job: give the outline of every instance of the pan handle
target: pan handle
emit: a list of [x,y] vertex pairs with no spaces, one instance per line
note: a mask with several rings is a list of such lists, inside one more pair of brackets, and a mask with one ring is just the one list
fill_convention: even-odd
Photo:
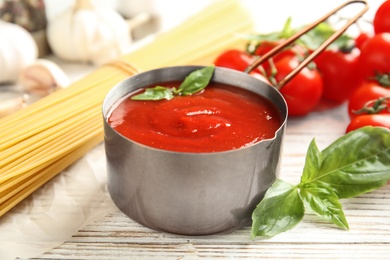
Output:
[[349,19],[347,23],[334,33],[326,40],[304,60],[300,64],[275,86],[275,88],[280,89],[285,85],[298,73],[306,66],[316,57],[327,47],[340,36],[356,21],[369,9],[368,4],[366,0],[349,0],[344,3],[331,11],[316,21],[301,30],[275,47],[264,55],[259,57],[255,59],[253,63],[246,68],[244,72],[249,74],[251,71],[273,56],[280,52],[282,49],[292,43],[304,34],[311,30],[316,26],[327,19],[338,11],[347,6],[347,5],[359,3],[364,4],[364,8],[353,17]]

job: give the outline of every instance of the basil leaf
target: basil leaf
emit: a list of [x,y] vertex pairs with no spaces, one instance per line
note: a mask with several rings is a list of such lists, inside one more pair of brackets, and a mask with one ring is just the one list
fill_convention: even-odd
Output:
[[[319,24],[311,30],[304,34],[295,41],[295,43],[305,47],[310,50],[314,50],[318,48],[323,43],[333,34],[338,30],[328,22],[326,21]],[[302,26],[294,28],[291,25],[291,19],[289,16],[286,21],[282,30],[273,32],[267,34],[255,35],[250,35],[245,38],[249,41],[246,49],[248,52],[253,54],[256,47],[260,42],[265,41],[277,41],[283,39],[287,39],[293,35],[297,32],[306,26]],[[328,48],[338,49],[347,51],[354,47],[354,38],[346,34],[342,34],[334,41],[330,44]]]
[[252,228],[251,232],[252,238],[258,236],[264,236],[271,237],[283,232],[291,229],[297,225],[300,222],[304,215],[304,205],[298,193],[297,187],[281,180],[277,180],[267,191],[262,201],[258,205],[252,215]]
[[342,209],[342,206],[338,199],[337,195],[331,190],[322,187],[318,187],[314,185],[305,185],[300,188],[300,194],[306,208],[317,214],[317,215],[325,220],[335,224],[339,227],[345,229],[349,229],[349,227],[346,218]]
[[132,100],[160,100],[165,99],[169,100],[173,98],[173,93],[171,89],[165,87],[159,86],[157,86],[153,88],[146,88],[144,92],[142,93],[131,97]]
[[313,139],[309,146],[306,156],[305,167],[304,165],[303,173],[301,177],[301,183],[305,183],[315,179],[320,168],[322,163],[322,157],[314,139]]
[[214,65],[210,65],[212,66],[205,67],[201,69],[196,70],[189,74],[181,84],[178,89],[178,92],[183,95],[190,95],[200,91],[204,89],[209,83],[211,79],[214,72]]
[[178,89],[174,88],[168,88],[161,86],[157,86],[153,88],[146,88],[144,92],[140,94],[131,97],[132,100],[160,100],[165,99],[170,100],[176,95],[190,95],[200,91],[206,87],[209,83],[211,79],[214,72],[215,66],[211,64],[211,66],[206,67],[194,71],[189,74],[180,85]]
[[283,28],[280,32],[280,38],[285,39],[289,38],[290,37],[295,34],[297,30],[292,27],[292,21],[291,17],[288,17],[285,23]]
[[[312,30],[300,37],[298,41],[310,49],[316,49],[324,42],[334,33],[336,32],[335,28],[331,27],[333,26],[327,22],[323,22],[318,25]],[[330,48],[342,49],[351,44],[351,40],[353,39],[345,34],[344,34],[339,37],[333,42],[331,43]]]
[[321,152],[318,149],[314,139],[309,145],[304,168],[300,183],[296,187],[278,179],[267,191],[264,198],[255,209],[252,215],[252,236],[273,236],[290,229],[296,225],[303,217],[305,207],[324,219],[344,229],[349,229],[348,224],[339,199],[353,197],[371,191],[384,185],[390,180],[390,129],[379,127],[366,126],[351,132],[341,137],[334,142]]
[[316,185],[328,188],[329,189],[333,190],[338,197],[339,199],[356,197],[356,196],[373,191],[387,184],[388,180],[383,180],[371,182],[368,182],[354,183],[354,180],[349,181],[348,176],[344,176],[344,180],[343,178],[339,178],[340,183],[331,183],[319,181],[313,182]]
[[[351,132],[345,135],[337,140],[321,152],[322,160],[321,166],[316,173],[306,174],[302,184],[311,182],[316,185],[326,187],[333,190],[339,198],[350,198],[368,192],[385,185],[390,178],[390,130],[385,128],[368,126]],[[314,163],[309,161],[313,158],[308,158],[306,164],[312,165]]]

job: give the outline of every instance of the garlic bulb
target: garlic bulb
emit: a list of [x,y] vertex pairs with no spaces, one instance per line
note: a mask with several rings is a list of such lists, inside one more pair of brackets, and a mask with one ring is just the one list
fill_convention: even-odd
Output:
[[49,21],[47,30],[48,42],[54,54],[62,59],[72,61],[91,62],[95,64],[101,64],[118,56],[125,53],[131,42],[131,38],[128,24],[118,13],[113,10],[102,9],[92,6],[90,0],[77,0],[74,9],[67,10],[57,17]]
[[21,70],[26,66],[34,61],[38,56],[38,49],[35,41],[30,33],[19,25],[2,21],[0,19],[0,36],[1,34],[0,43],[0,83],[8,82],[12,82],[16,81]]
[[21,90],[28,94],[33,95],[39,98],[47,95],[55,91],[60,88],[64,88],[70,84],[70,81],[68,77],[60,67],[55,63],[49,60],[43,59],[37,59],[36,61],[23,69],[20,74],[18,82]]

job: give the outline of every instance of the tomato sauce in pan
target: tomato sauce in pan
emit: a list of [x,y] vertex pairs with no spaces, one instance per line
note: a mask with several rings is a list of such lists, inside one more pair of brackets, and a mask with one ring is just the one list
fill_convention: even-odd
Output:
[[[219,83],[210,83],[202,92],[187,96],[176,96],[170,100],[149,101],[131,100],[130,96],[141,92],[133,93],[118,102],[111,112],[108,122],[118,133],[136,142],[152,147],[171,151],[200,153],[207,152],[217,152],[237,149],[250,146],[264,139],[274,138],[276,132],[282,124],[282,116],[279,110],[267,99],[253,92],[240,88]],[[163,83],[165,87],[179,87],[180,82]]]

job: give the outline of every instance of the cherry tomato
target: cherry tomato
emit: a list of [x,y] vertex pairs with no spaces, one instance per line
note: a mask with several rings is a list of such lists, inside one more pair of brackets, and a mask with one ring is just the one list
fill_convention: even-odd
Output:
[[[254,50],[254,55],[261,56],[265,54],[281,43],[281,41],[263,41],[259,43],[258,44],[255,51]],[[300,46],[296,45],[294,45],[294,47],[285,48],[275,55],[275,56],[272,57],[277,60],[282,58],[286,56],[293,56],[299,54],[303,54],[303,50],[301,50]]]
[[362,32],[355,38],[354,43],[355,41],[355,47],[361,50],[366,43],[367,43],[367,41],[373,37],[373,33],[369,32]]
[[253,56],[243,51],[234,49],[232,49],[224,52],[219,55],[214,62],[215,66],[230,68],[236,70],[243,71],[253,62],[254,58]]
[[390,1],[388,0],[382,3],[377,10],[374,16],[373,22],[374,30],[376,34],[384,32],[390,32]]
[[[361,111],[367,104],[370,109],[374,105],[373,101],[374,102],[380,98],[386,97],[390,97],[390,89],[381,86],[378,82],[374,81],[364,81],[360,86],[352,95],[348,102],[348,113],[350,118],[352,119],[359,116],[363,114],[368,114],[368,112]],[[381,114],[385,113],[389,114],[390,108],[389,102],[387,104],[387,109],[385,108],[378,112],[377,113]],[[361,112],[357,114],[356,111],[360,110]],[[382,104],[385,106],[387,101]],[[370,104],[366,103],[370,102]]]
[[[280,91],[286,100],[288,106],[289,116],[303,116],[314,110],[314,109],[319,102],[321,98],[323,90],[323,82],[320,73],[316,70],[305,67],[289,82],[280,89]],[[285,78],[299,63],[299,58],[288,56],[283,58],[275,63],[276,71],[275,79],[278,82]]]
[[369,39],[363,47],[359,59],[359,65],[360,71],[356,73],[364,80],[368,80],[368,79],[373,78],[378,74],[384,74],[390,72],[390,33],[379,33],[381,34],[376,34],[373,38]]
[[354,48],[352,51],[344,52],[340,50],[325,50],[314,60],[323,78],[324,84],[323,98],[336,104],[340,104],[347,100],[357,88],[359,85],[358,83],[360,79],[356,76],[356,72],[358,69],[358,62],[360,53],[360,49]]
[[260,56],[265,54],[271,50],[279,44],[279,42],[277,41],[261,41],[256,45],[256,49],[254,50],[254,54]]
[[346,133],[357,129],[366,126],[375,126],[389,128],[390,130],[390,115],[388,114],[374,114],[370,115],[362,115],[352,119],[346,129]]
[[[274,62],[276,62],[281,59],[287,56],[293,56],[300,55],[304,56],[305,52],[299,45],[295,45],[292,47],[286,48],[282,50],[271,58]],[[254,52],[254,55],[258,56],[262,56],[273,49],[275,47],[281,43],[281,41],[262,41],[258,43]],[[269,61],[265,61],[265,62],[261,64],[265,69],[269,69],[270,66]]]

